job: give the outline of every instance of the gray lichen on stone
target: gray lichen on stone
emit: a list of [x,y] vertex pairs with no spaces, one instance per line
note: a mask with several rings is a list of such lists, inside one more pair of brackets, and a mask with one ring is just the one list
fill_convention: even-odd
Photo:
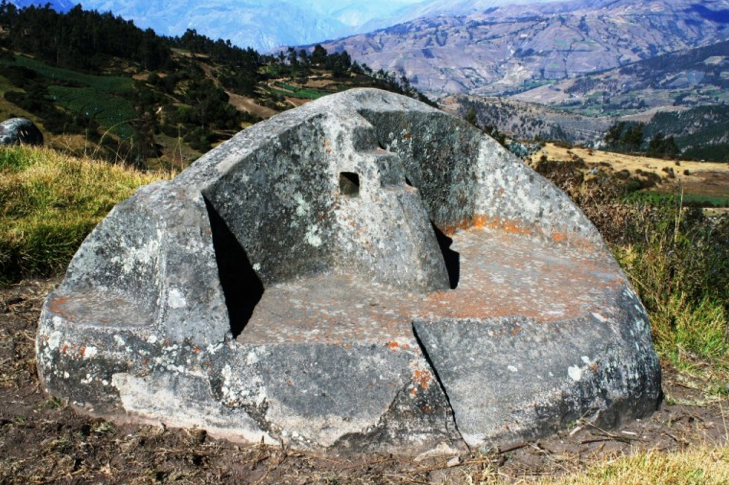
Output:
[[584,416],[608,426],[653,412],[660,395],[660,372],[645,311],[593,226],[566,196],[484,134],[462,121],[409,98],[366,88],[329,96],[249,128],[203,157],[173,180],[144,187],[110,213],[79,249],[61,286],[45,301],[37,340],[38,366],[47,390],[92,414],[179,426],[197,425],[225,438],[249,441],[287,441],[299,447],[414,452],[445,444],[453,447],[488,444],[547,435]]

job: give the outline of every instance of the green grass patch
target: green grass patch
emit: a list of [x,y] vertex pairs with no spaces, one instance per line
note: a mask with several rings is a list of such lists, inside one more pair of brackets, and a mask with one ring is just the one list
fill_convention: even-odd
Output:
[[285,90],[273,88],[268,89],[273,93],[282,96],[286,96],[294,98],[315,100],[332,93],[323,92],[317,90],[297,88],[287,84],[276,82],[275,85],[285,89]]
[[627,197],[630,202],[648,203],[653,205],[670,204],[677,204],[681,203],[685,206],[694,207],[729,207],[729,196],[703,196],[687,194],[681,196],[670,194],[661,194],[653,192],[636,192]]
[[128,100],[97,89],[92,87],[85,87],[81,88],[51,85],[48,89],[53,101],[74,114],[82,114],[95,120],[104,129],[123,138],[128,138],[132,136],[133,132],[128,122],[138,117],[132,105]]
[[37,72],[41,75],[52,80],[56,80],[76,83],[92,87],[99,91],[106,93],[128,93],[134,90],[132,79],[130,77],[112,76],[100,76],[87,74],[80,72],[56,67],[48,65],[40,61],[21,55],[15,55],[15,62],[0,61],[3,64],[16,65],[28,68]]
[[137,187],[169,176],[162,173],[145,173],[88,159],[69,157],[52,150],[26,147],[0,148],[0,260],[0,285],[8,285],[24,277],[37,277],[50,276],[64,271],[82,241],[116,204],[132,195]]
[[278,81],[277,81],[273,83],[275,84],[274,85],[283,89],[295,92],[300,89],[296,87],[289,84]]
[[682,207],[672,201],[656,207],[644,206],[636,211],[634,220],[628,222],[631,242],[612,246],[614,255],[638,292],[650,316],[656,348],[659,353],[681,368],[684,359],[690,363],[697,359],[712,363],[716,369],[728,369],[729,365],[726,354],[729,349],[729,274],[726,270],[729,266],[729,216],[709,221],[699,209]]

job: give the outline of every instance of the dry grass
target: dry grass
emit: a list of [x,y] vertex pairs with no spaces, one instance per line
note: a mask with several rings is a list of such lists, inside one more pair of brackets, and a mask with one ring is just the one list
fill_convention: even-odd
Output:
[[229,96],[229,101],[236,109],[244,111],[264,119],[267,119],[277,114],[277,111],[267,107],[258,104],[251,98],[246,97],[230,92],[225,91]]
[[663,168],[673,168],[676,172],[677,179],[690,179],[692,175],[687,176],[683,175],[683,171],[688,169],[690,173],[715,172],[722,172],[729,173],[729,164],[725,163],[680,161],[678,166],[674,160],[667,160],[656,158],[575,147],[569,148],[548,143],[533,157],[536,161],[544,154],[551,160],[569,160],[575,157],[579,157],[587,163],[596,164],[602,162],[610,163],[616,171],[626,169],[633,171],[640,169],[653,172],[660,175],[664,175]]
[[[675,184],[681,184],[687,192],[695,195],[718,196],[727,196],[729,192],[729,163],[719,163],[665,160],[661,159],[575,147],[569,148],[548,143],[531,159],[535,162],[546,156],[548,160],[558,160],[563,161],[582,160],[589,166],[598,166],[602,164],[608,164],[615,173],[627,170],[634,178],[640,171],[656,174],[664,180],[658,187],[659,191],[671,193]],[[668,176],[669,171],[673,171],[673,177]]]
[[724,485],[729,483],[729,447],[702,446],[683,452],[667,454],[651,451],[631,456],[623,456],[597,465],[584,472],[567,475],[558,479],[547,479],[534,482],[539,485]]
[[136,188],[154,181],[171,177],[169,173],[145,173],[129,168],[89,159],[67,156],[50,149],[24,147],[0,148],[0,268],[0,286],[28,276],[46,276],[63,271],[85,237],[95,226],[118,203],[132,195]]

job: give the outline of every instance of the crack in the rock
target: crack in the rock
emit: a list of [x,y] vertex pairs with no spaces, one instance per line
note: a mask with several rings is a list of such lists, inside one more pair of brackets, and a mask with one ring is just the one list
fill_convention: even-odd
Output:
[[429,366],[436,381],[442,392],[447,404],[451,411],[453,418],[453,423],[455,430],[469,449],[470,451],[470,446],[464,438],[459,428],[455,411],[452,405],[450,398],[434,364],[427,350],[418,333],[415,322],[411,322],[414,337],[422,353],[424,358]]

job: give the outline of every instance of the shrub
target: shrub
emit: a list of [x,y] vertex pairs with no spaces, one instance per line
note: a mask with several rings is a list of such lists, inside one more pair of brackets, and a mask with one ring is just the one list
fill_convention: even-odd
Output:
[[729,219],[725,217],[714,220],[706,219],[699,209],[687,209],[668,199],[657,206],[638,206],[634,208],[628,231],[633,232],[628,244],[612,245],[614,254],[636,288],[650,315],[657,347],[665,355],[679,361],[683,352],[710,359],[720,359],[729,348],[727,344],[727,324],[729,317],[729,274],[726,270],[729,265]]

